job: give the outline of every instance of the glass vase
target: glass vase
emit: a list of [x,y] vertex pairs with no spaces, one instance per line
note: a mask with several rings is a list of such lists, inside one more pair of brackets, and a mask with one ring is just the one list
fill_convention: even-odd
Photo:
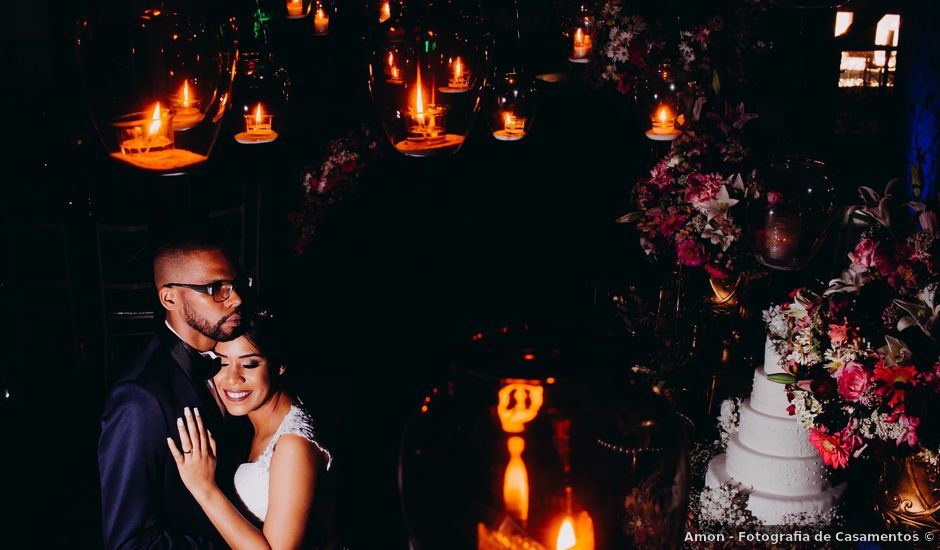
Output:
[[747,226],[756,260],[767,267],[787,271],[799,270],[805,267],[817,252],[827,236],[837,209],[835,186],[828,176],[825,165],[819,161],[793,156],[780,156],[771,159],[764,167],[758,170],[748,190],[747,207]]
[[880,514],[888,527],[909,529],[917,531],[930,530],[940,530],[940,485],[938,485],[938,468],[936,464],[930,464],[922,454],[906,457],[886,458],[875,496],[875,510]]

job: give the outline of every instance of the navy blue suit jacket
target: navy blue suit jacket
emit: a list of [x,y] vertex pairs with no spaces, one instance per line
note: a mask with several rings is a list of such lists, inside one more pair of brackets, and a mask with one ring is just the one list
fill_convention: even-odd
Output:
[[219,458],[215,478],[230,497],[234,470],[240,458],[235,450],[239,447],[232,439],[236,436],[227,424],[198,371],[203,358],[171,332],[163,328],[125,371],[112,390],[105,404],[98,450],[105,546],[110,549],[129,549],[226,548],[224,542],[182,482],[165,440],[169,435],[179,444],[176,419],[183,416],[183,407],[199,407],[204,423],[217,440]]

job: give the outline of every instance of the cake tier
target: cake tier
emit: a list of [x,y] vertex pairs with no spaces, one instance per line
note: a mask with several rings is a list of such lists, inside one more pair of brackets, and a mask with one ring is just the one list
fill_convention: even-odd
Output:
[[[845,489],[845,483],[818,493],[804,495],[781,495],[759,490],[750,490],[747,507],[756,518],[769,525],[813,523],[823,516],[837,504]],[[728,471],[726,463],[726,455],[722,454],[712,460],[707,469],[705,481],[707,487],[716,488],[725,483],[738,481]]]
[[763,413],[774,416],[792,418],[787,411],[790,404],[786,394],[786,385],[767,379],[767,373],[762,366],[755,370],[751,396],[750,399],[751,405],[754,409]]
[[776,352],[771,343],[769,337],[765,338],[764,360],[763,364],[764,370],[768,373],[780,373],[785,372],[780,364],[782,361],[781,356]]
[[742,442],[739,433],[732,436],[728,441],[726,466],[729,474],[748,488],[779,495],[807,495],[825,491],[829,486],[824,464],[818,455],[808,456],[779,456],[755,450]]
[[782,457],[817,457],[818,453],[808,440],[808,433],[795,417],[770,415],[755,409],[749,400],[744,400],[740,408],[740,418],[737,434],[742,444],[751,449],[767,455]]

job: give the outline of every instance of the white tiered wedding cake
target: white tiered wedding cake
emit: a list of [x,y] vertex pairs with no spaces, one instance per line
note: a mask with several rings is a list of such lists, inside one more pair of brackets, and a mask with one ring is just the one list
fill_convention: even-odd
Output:
[[755,518],[768,525],[818,523],[832,517],[832,512],[845,488],[844,484],[834,487],[830,486],[824,464],[815,448],[809,443],[807,430],[787,410],[789,404],[783,385],[768,379],[766,375],[776,372],[784,372],[780,365],[780,358],[768,340],[765,346],[764,364],[755,371],[752,394],[740,404],[738,429],[730,436],[725,453],[717,456],[710,462],[706,475],[706,486],[715,489],[729,482],[740,486],[741,490],[748,493],[748,509]]

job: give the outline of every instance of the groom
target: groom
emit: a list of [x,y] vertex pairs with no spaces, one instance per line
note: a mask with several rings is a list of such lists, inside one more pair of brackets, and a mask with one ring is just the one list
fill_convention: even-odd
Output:
[[130,363],[108,396],[102,418],[102,431],[99,443],[99,469],[101,486],[104,540],[107,548],[225,548],[224,543],[206,516],[183,485],[165,440],[171,435],[179,446],[176,419],[183,416],[184,407],[198,407],[206,426],[218,438],[219,460],[216,475],[221,487],[230,489],[237,459],[232,450],[233,436],[222,423],[222,407],[210,378],[219,370],[217,364],[207,352],[219,341],[231,340],[238,336],[242,300],[235,270],[222,249],[212,244],[194,241],[179,241],[159,247],[154,259],[154,277],[160,303],[166,312],[165,324],[144,351]]

